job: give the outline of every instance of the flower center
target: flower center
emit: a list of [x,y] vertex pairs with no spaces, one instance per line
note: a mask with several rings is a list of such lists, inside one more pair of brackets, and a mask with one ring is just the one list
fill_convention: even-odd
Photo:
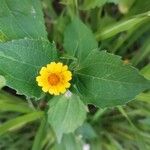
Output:
[[59,76],[53,73],[51,74],[50,74],[48,78],[48,82],[52,85],[57,85],[60,81],[60,80]]

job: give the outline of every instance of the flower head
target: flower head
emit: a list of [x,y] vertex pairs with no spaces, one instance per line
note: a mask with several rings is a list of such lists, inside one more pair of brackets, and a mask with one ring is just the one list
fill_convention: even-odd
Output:
[[72,78],[72,73],[68,70],[68,66],[67,65],[63,65],[63,64],[59,62],[60,63],[51,62],[51,63],[46,66],[47,67],[42,67],[40,71],[40,74],[37,78],[36,76],[36,81],[37,81],[39,86],[41,86],[43,91],[46,92],[48,92],[53,95],[59,95],[61,93],[65,93],[67,88],[69,88],[71,84],[69,82]]

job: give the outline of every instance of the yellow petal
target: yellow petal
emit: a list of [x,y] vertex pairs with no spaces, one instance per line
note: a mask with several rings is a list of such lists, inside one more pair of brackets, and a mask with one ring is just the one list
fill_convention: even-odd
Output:
[[42,67],[40,71],[40,73],[41,75],[47,72],[47,68],[46,67]]
[[57,63],[53,62],[47,65],[47,67],[48,71],[51,73],[55,72],[55,66],[56,64]]
[[66,91],[65,87],[64,89],[59,92],[62,93],[62,94],[66,92]]
[[64,77],[66,81],[68,81],[72,79],[72,75],[70,71],[67,71],[63,72]]
[[53,90],[54,95],[59,95],[59,91],[58,91],[56,86],[53,87],[54,92]]
[[62,72],[67,71],[68,70],[68,66],[66,65],[65,64],[62,68]]
[[68,82],[66,84],[65,82],[65,87],[68,88],[72,85]]
[[63,64],[61,63],[57,63],[55,66],[55,72],[61,72],[62,70],[62,68]]
[[44,87],[41,89],[45,92],[48,92],[49,88],[48,87]]
[[65,86],[63,84],[59,84],[57,87],[57,89],[60,93],[64,93],[66,90]]
[[52,96],[54,93],[54,92],[53,88],[51,88],[50,87],[49,92]]

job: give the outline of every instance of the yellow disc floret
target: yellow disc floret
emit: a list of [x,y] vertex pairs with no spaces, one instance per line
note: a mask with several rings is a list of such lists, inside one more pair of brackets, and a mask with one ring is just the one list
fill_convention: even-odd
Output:
[[41,86],[43,91],[46,92],[48,92],[53,95],[58,95],[62,93],[65,93],[68,88],[69,88],[71,84],[69,82],[72,78],[72,73],[68,70],[68,66],[67,65],[63,65],[63,64],[59,62],[60,63],[51,62],[51,63],[46,66],[47,67],[42,67],[40,71],[40,74],[37,78],[36,76],[36,81],[37,81],[39,86]]

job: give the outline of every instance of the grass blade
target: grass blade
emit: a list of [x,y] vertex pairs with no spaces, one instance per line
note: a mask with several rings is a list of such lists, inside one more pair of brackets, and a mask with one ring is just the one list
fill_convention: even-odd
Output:
[[45,136],[47,136],[45,134],[46,124],[47,126],[46,118],[43,118],[42,122],[41,120],[41,124],[39,128],[35,137],[33,145],[32,150],[41,150],[42,148],[42,143],[44,142],[42,142]]
[[121,32],[126,31],[127,31],[133,28],[137,25],[145,23],[145,20],[146,22],[149,18],[150,20],[150,12],[148,12],[138,15],[135,16],[129,19],[118,21],[120,22],[115,23],[112,25],[110,25],[100,30],[95,34],[96,38],[98,41],[103,40],[104,40],[113,36]]
[[32,112],[32,113],[17,117],[17,118],[10,120],[6,122],[1,125],[0,126],[0,135],[2,135],[6,133],[7,132],[12,131],[21,127],[28,123],[36,120],[42,117],[44,113],[42,111],[38,111],[36,112]]

